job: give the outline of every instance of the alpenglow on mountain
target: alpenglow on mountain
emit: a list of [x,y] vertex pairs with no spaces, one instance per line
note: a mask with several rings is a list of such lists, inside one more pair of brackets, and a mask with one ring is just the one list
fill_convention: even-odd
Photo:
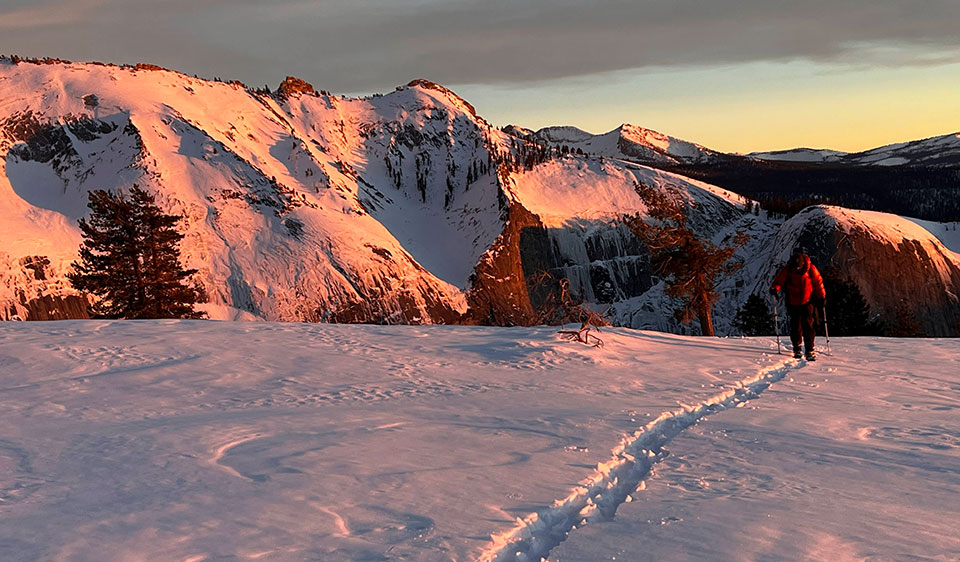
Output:
[[[910,247],[904,266],[937,274],[922,280],[908,276],[903,281],[928,287],[906,312],[918,318],[926,334],[955,334],[960,306],[944,294],[960,294],[960,258],[923,228],[904,227],[900,217],[821,207],[790,223],[752,212],[753,202],[728,190],[639,163],[646,158],[685,163],[724,159],[722,154],[631,125],[591,139],[570,129],[541,131],[531,136],[512,129],[498,130],[478,115],[470,104],[442,86],[420,79],[384,95],[352,99],[319,92],[302,80],[287,79],[277,92],[251,90],[239,83],[205,80],[147,65],[125,66],[0,60],[0,292],[0,319],[47,319],[84,316],[85,302],[64,279],[81,241],[76,221],[86,215],[86,193],[95,189],[124,189],[136,184],[155,194],[165,210],[184,215],[183,265],[196,269],[210,300],[203,308],[214,318],[321,322],[533,324],[541,321],[544,297],[566,280],[572,294],[609,313],[614,322],[627,326],[696,333],[697,327],[679,325],[661,281],[651,273],[645,249],[616,220],[624,214],[646,213],[637,186],[653,186],[688,205],[691,225],[701,237],[721,242],[743,229],[754,237],[738,255],[748,266],[723,281],[715,319],[719,333],[728,333],[736,309],[752,293],[762,291],[788,244],[801,237],[827,270],[851,240],[864,263],[847,274],[871,300],[875,316],[895,321],[902,306],[870,271],[888,256],[881,248]],[[872,224],[899,225],[875,236]]]

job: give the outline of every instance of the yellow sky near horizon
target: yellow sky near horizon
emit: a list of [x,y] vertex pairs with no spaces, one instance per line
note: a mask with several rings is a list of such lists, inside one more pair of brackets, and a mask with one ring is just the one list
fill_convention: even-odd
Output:
[[594,133],[607,132],[625,121],[722,151],[742,153],[803,147],[822,148],[854,152],[889,144],[960,132],[960,64],[900,67],[863,67],[818,65],[806,62],[781,63],[762,63],[721,68],[674,70],[613,75],[521,88],[458,87],[458,91],[478,108],[479,113],[498,125],[514,123],[534,129],[551,125],[573,125]]

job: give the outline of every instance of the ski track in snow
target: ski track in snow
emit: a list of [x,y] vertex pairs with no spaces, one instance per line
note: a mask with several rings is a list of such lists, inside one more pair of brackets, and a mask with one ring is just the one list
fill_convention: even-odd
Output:
[[551,507],[517,520],[517,524],[513,529],[491,537],[493,543],[479,555],[479,562],[538,562],[545,560],[551,550],[565,540],[569,533],[590,522],[612,519],[621,504],[631,500],[631,495],[641,486],[655,464],[664,458],[663,447],[683,431],[710,415],[734,407],[740,407],[786,376],[790,372],[805,365],[805,361],[789,359],[782,363],[762,369],[758,374],[735,383],[733,388],[713,396],[695,405],[684,405],[679,409],[665,412],[632,435],[626,436],[607,462],[599,463],[595,472],[586,479],[565,498],[557,501]]

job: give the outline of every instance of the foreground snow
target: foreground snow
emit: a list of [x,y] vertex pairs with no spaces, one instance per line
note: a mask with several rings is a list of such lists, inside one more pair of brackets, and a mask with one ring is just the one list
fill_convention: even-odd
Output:
[[960,518],[960,341],[851,338],[834,342],[834,355],[812,365],[779,356],[770,338],[719,340],[615,329],[604,333],[605,348],[595,349],[560,340],[552,328],[401,327],[164,321],[0,323],[0,560],[535,560],[549,552],[550,560],[759,559],[958,559]]

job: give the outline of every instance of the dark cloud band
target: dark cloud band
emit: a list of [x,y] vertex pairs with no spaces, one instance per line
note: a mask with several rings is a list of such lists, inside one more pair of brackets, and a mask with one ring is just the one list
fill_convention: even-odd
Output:
[[[52,13],[48,25],[41,19],[43,5],[15,2],[8,14],[30,9],[30,26],[18,27],[0,10],[0,18],[8,22],[0,35],[0,52],[103,58],[122,52],[124,59],[150,60],[186,71],[235,77],[254,83],[276,82],[283,72],[298,73],[336,91],[371,91],[424,75],[443,83],[513,84],[648,67],[699,66],[788,59],[851,62],[875,65],[955,62],[960,52],[960,3],[955,0],[634,0],[581,1],[557,0],[364,0],[349,2],[325,0],[283,0],[266,3],[249,0],[165,0],[69,0],[49,3],[49,9],[73,15],[69,25]],[[64,12],[64,7],[82,4],[89,8]]]

